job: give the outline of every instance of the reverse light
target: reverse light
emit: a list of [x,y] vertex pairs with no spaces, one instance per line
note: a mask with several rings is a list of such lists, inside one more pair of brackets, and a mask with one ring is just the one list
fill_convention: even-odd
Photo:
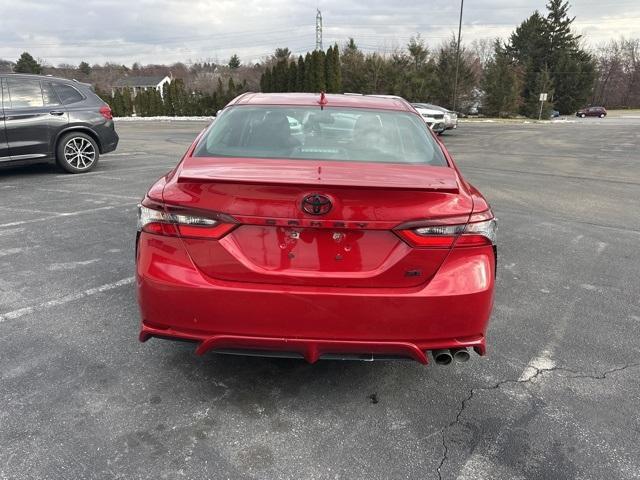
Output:
[[400,236],[412,246],[420,248],[451,248],[455,242],[455,247],[487,246],[496,245],[497,235],[497,222],[490,210],[471,215],[468,223],[442,224],[443,220],[435,221],[435,224],[397,230]]
[[200,238],[217,239],[221,238],[235,228],[236,224],[206,217],[190,215],[182,213],[173,213],[165,211],[159,204],[157,208],[151,208],[143,204],[138,204],[138,231],[167,236],[176,236],[192,238]]

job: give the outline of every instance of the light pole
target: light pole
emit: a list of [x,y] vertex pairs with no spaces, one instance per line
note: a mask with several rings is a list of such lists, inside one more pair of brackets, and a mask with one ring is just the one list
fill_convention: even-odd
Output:
[[456,65],[454,85],[453,100],[452,110],[455,111],[456,107],[458,78],[459,72],[460,54],[461,32],[462,21],[463,11],[463,6],[464,0],[461,0],[459,22],[459,27],[457,43],[456,56]]

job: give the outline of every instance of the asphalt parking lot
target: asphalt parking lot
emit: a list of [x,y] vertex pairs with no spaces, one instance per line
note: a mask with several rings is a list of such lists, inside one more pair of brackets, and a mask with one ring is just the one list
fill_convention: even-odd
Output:
[[46,166],[0,171],[0,479],[219,479],[640,479],[640,334],[640,119],[613,118],[548,124],[467,123],[443,137],[466,177],[482,190],[499,218],[499,266],[495,307],[489,334],[489,356],[446,367],[405,362],[320,362],[312,366],[297,360],[250,358],[210,354],[196,358],[191,345],[153,340],[141,345],[137,340],[138,316],[134,290],[135,205],[151,183],[174,165],[204,124],[196,122],[119,122],[121,143],[116,153],[104,156],[94,173],[68,176]]

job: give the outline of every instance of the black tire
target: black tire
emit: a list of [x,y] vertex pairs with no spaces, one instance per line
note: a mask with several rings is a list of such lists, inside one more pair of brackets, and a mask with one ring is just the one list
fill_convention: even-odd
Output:
[[599,115],[600,118],[604,118],[605,116],[605,114],[603,113]]
[[580,118],[584,118],[587,116],[585,114],[581,114],[580,117]]
[[56,150],[56,157],[58,166],[69,173],[85,173],[94,169],[98,162],[99,158],[99,149],[97,144],[93,138],[86,134],[81,132],[71,132],[64,135],[59,139]]

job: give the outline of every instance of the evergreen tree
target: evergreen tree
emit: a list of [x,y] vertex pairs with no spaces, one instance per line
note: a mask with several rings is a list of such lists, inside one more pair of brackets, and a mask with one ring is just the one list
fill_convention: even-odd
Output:
[[126,113],[123,106],[122,96],[119,90],[115,90],[110,105],[112,109],[113,116],[117,117],[121,117],[126,116]]
[[91,73],[91,68],[89,64],[87,62],[83,61],[79,64],[78,69],[78,70],[87,76]]
[[592,58],[588,53],[581,51],[574,52],[576,53],[565,52],[558,57],[554,67],[553,78],[554,89],[555,93],[554,98],[554,104],[556,109],[565,114],[574,112],[585,104],[592,93],[596,75],[595,63]]
[[312,63],[314,83],[312,92],[320,92],[326,90],[325,67],[325,52],[316,50],[312,54]]
[[42,66],[27,52],[23,52],[19,59],[17,61],[14,68],[14,72],[19,73],[42,74]]
[[[553,99],[554,94],[553,83],[549,70],[545,67],[541,71],[534,73],[534,79],[532,92],[539,92],[536,94],[532,94],[524,99],[523,112],[525,115],[531,118],[539,118],[541,102],[539,100],[540,93],[547,93],[549,100]],[[553,108],[553,101],[547,101],[544,104],[541,115],[541,119],[548,119]]]
[[325,55],[324,67],[325,87],[325,91],[331,93],[335,92],[333,83],[334,73],[333,50],[333,46],[330,46],[327,51]]
[[366,86],[365,57],[363,53],[358,48],[353,38],[350,38],[344,48],[340,59],[341,63],[342,83],[342,91],[354,93],[364,93]]
[[287,92],[293,92],[297,91],[297,63],[293,60],[289,65],[288,69],[288,73]]
[[316,79],[315,72],[314,64],[311,53],[307,52],[305,56],[304,66],[305,74],[305,79],[304,92],[315,92]]
[[423,67],[427,60],[428,56],[428,50],[425,45],[425,44],[419,34],[415,37],[411,37],[409,42],[407,46],[407,49],[412,58],[414,71],[419,71]]
[[229,68],[233,70],[237,69],[241,66],[241,62],[237,54],[233,54],[230,59],[228,63]]
[[125,88],[121,95],[122,112],[122,116],[131,116],[133,112],[133,103],[130,88]]
[[333,76],[331,81],[333,88],[333,93],[338,93],[342,92],[342,85],[341,62],[339,48],[336,42],[333,47],[333,54],[332,58],[333,68]]
[[494,45],[494,55],[492,59],[487,62],[484,74],[482,85],[485,95],[484,110],[488,115],[501,117],[514,115],[517,112],[521,99],[520,95],[521,87],[516,68],[513,64],[509,56],[498,39]]
[[225,100],[226,100],[225,104],[227,103],[237,96],[236,86],[234,81],[232,77],[229,77],[228,83],[227,86],[227,91]]
[[592,91],[595,80],[595,63],[591,55],[579,47],[580,36],[572,34],[571,27],[575,17],[569,18],[568,14],[569,6],[568,2],[563,0],[550,0],[547,6],[546,29],[550,44],[550,52],[549,67],[552,76],[555,93],[554,103],[557,109],[563,113],[573,112],[584,104]]
[[298,58],[297,72],[296,87],[296,91],[301,92],[305,92],[305,63],[304,59],[301,54]]
[[223,83],[221,78],[219,76],[218,80],[216,92],[218,99],[220,99],[221,103],[225,105],[228,103],[226,99],[226,93],[224,89]]
[[172,83],[168,83],[164,84],[163,89],[163,99],[165,115],[170,116],[175,116],[175,109],[173,97],[173,92]]
[[276,48],[275,52],[274,53],[274,58],[279,61],[282,60],[288,61],[291,54],[289,48]]
[[537,104],[540,93],[551,93],[539,89],[546,84],[545,77],[550,75],[551,85],[547,88],[555,91],[554,101],[561,112],[566,113],[573,111],[586,101],[591,92],[595,78],[595,66],[591,56],[579,48],[579,37],[570,32],[573,19],[568,16],[569,3],[564,0],[550,0],[546,6],[548,11],[547,16],[543,17],[536,11],[515,30],[510,39],[507,50],[525,71],[522,93],[523,98],[522,113],[537,118],[539,111],[533,107]]
[[272,72],[270,67],[267,67],[261,77],[260,83],[261,85],[261,91],[265,93],[271,92],[272,90]]
[[187,93],[184,87],[183,79],[175,79],[170,83],[171,96],[171,100],[174,113],[177,116],[183,116],[188,115],[189,101]]
[[[457,44],[456,40],[453,36],[449,41],[441,46],[438,52],[436,63],[436,75],[438,87],[436,99],[440,105],[451,108],[453,103],[454,83],[452,80],[456,78]],[[457,97],[456,104],[460,105],[460,99],[463,99],[469,95],[476,84],[476,80],[474,72],[467,57],[465,48],[461,45],[459,54],[458,77],[456,92]]]
[[552,56],[557,56],[562,52],[568,51],[573,52],[577,51],[579,36],[575,36],[571,31],[571,25],[575,19],[568,16],[569,5],[568,1],[562,0],[550,0],[546,7],[548,11],[546,19],[546,32],[550,45],[550,52]]

